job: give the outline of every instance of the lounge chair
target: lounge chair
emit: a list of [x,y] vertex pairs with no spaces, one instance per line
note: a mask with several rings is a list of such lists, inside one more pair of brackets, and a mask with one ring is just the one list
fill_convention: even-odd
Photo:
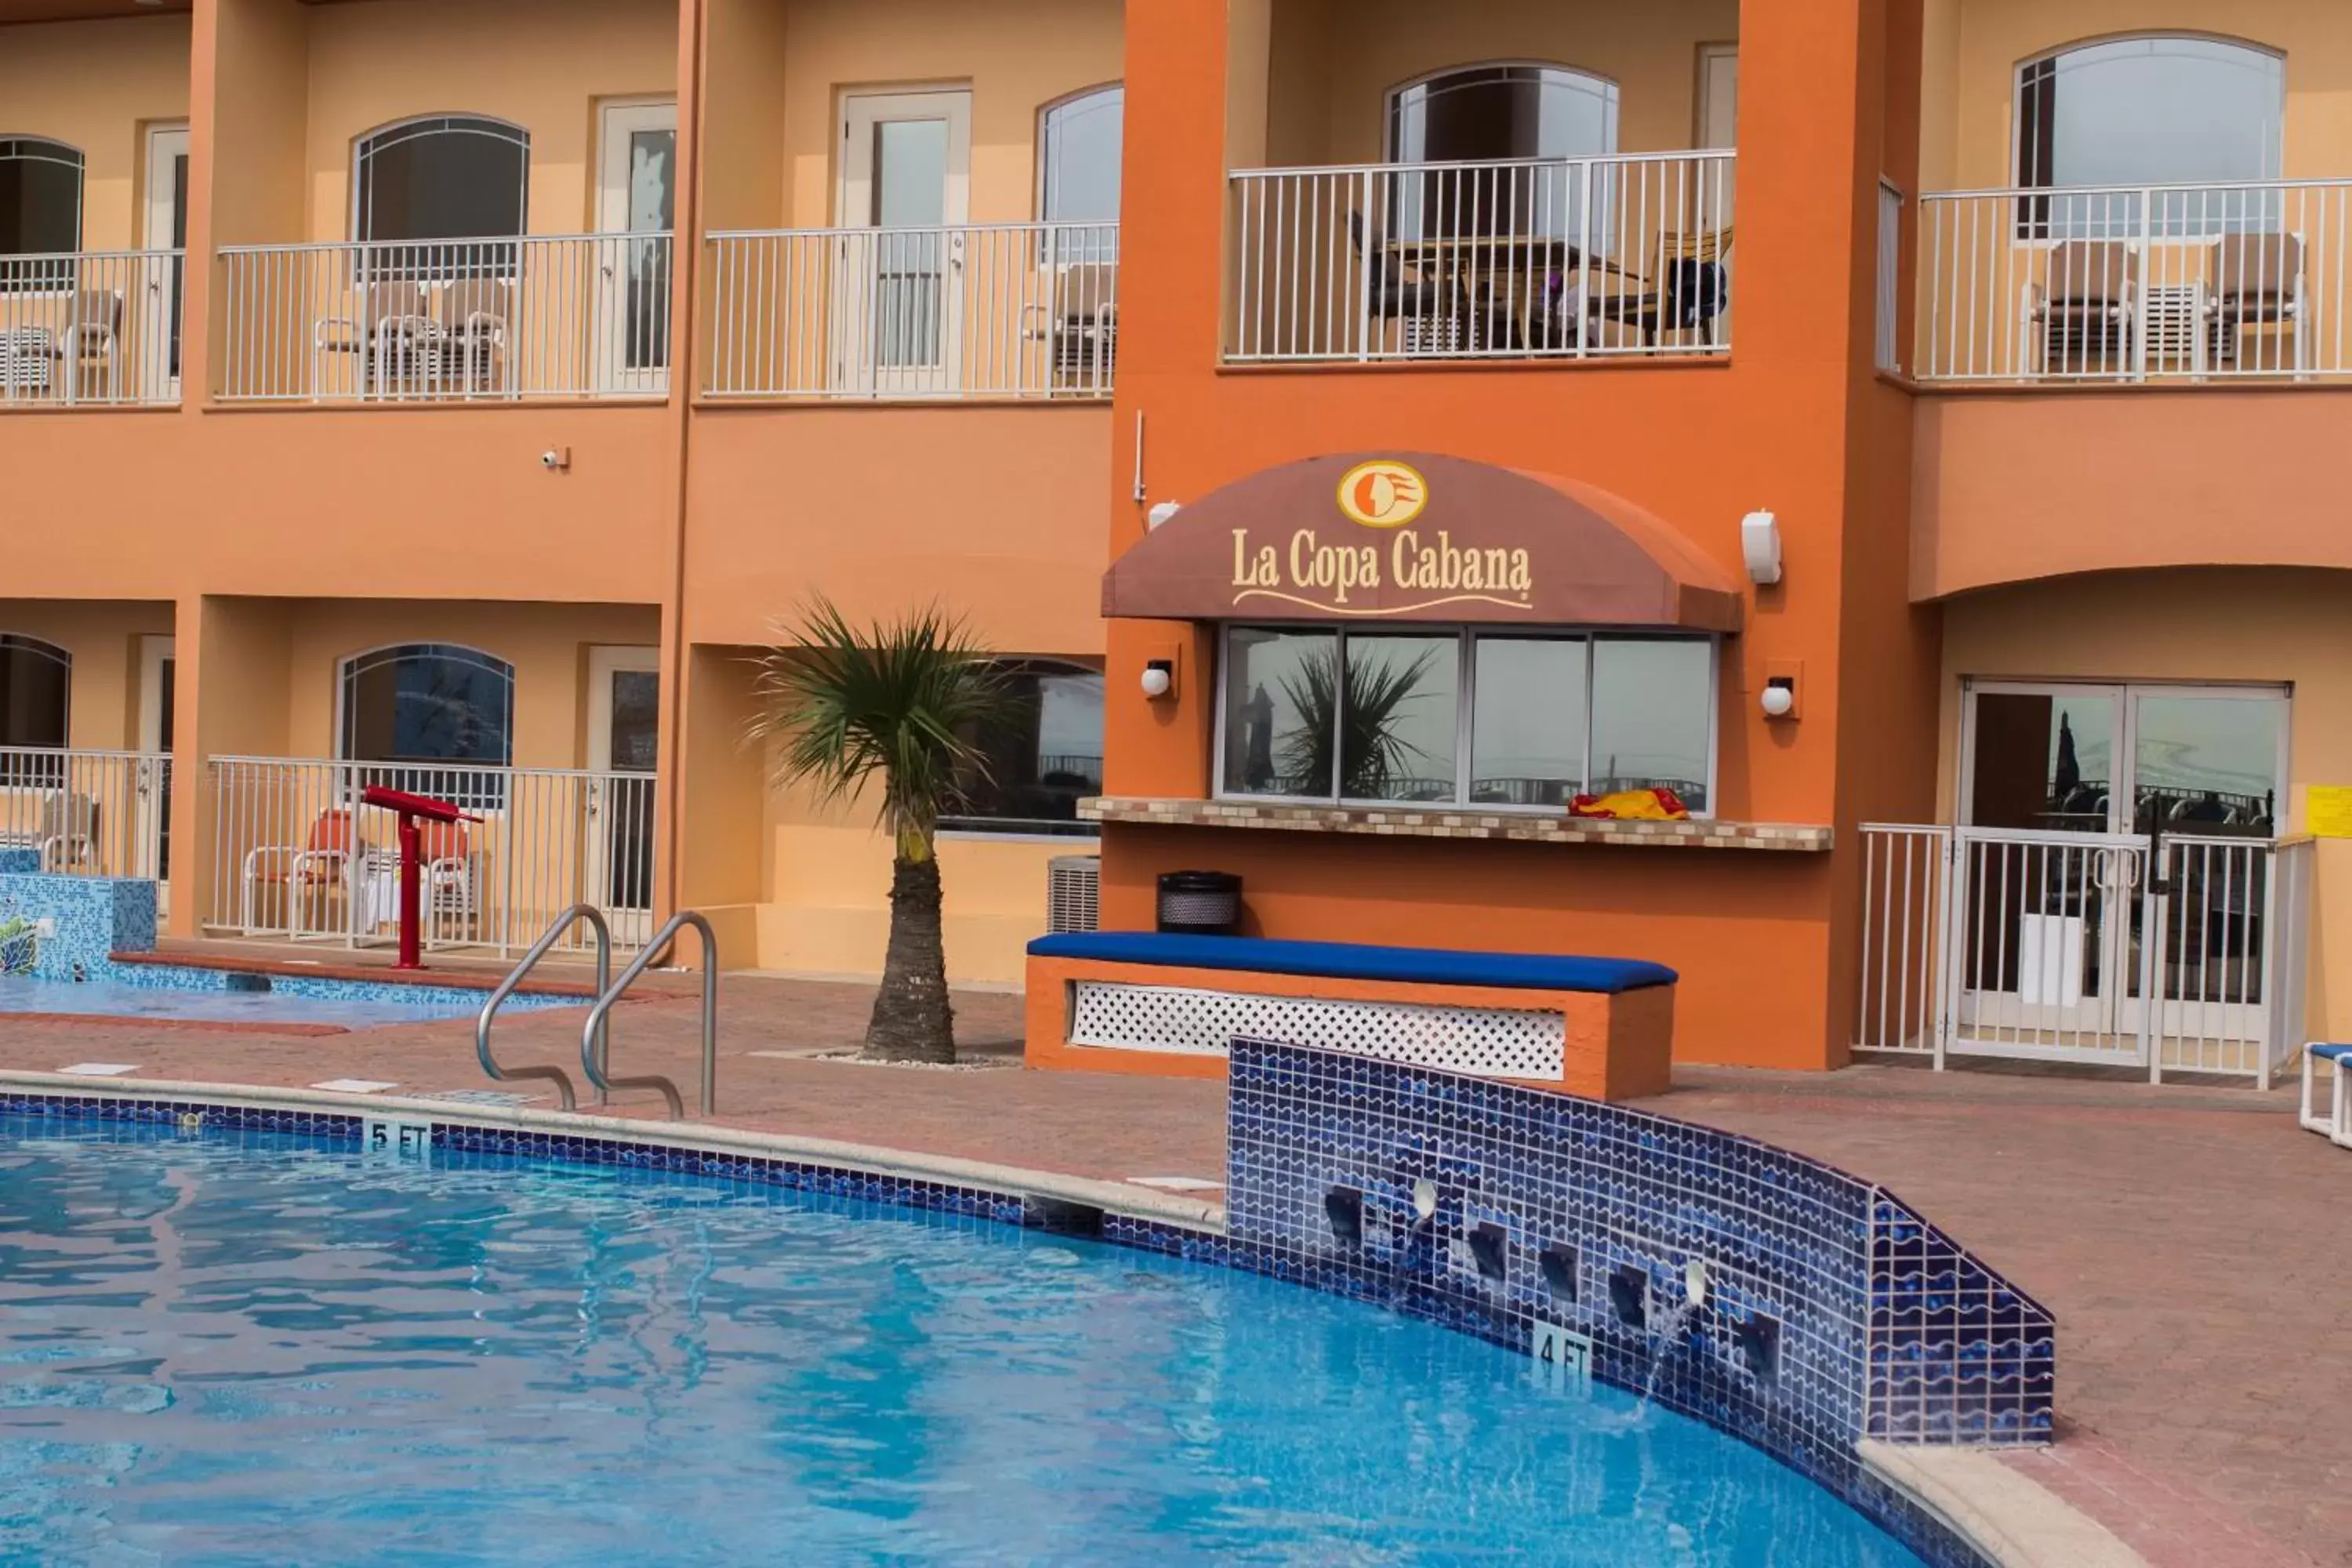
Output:
[[1729,307],[1728,255],[1734,240],[1731,226],[1686,234],[1662,232],[1656,238],[1651,273],[1658,287],[1653,291],[1596,294],[1588,306],[1596,323],[1622,331],[1639,331],[1644,343],[1654,347],[1663,332],[1695,333],[1698,344],[1711,346],[1716,341],[1716,322]]
[[283,928],[289,938],[306,934],[305,909],[316,895],[348,888],[358,859],[368,848],[358,835],[352,811],[338,807],[321,811],[311,826],[302,845],[263,846],[247,851],[242,863],[240,927],[248,935],[261,929],[256,921],[257,893],[261,887],[275,886],[283,890]]
[[2225,236],[2212,241],[2200,313],[2210,336],[2211,361],[2216,368],[2231,369],[2242,367],[2242,334],[2248,327],[2284,326],[2292,341],[2292,365],[2282,363],[2275,352],[2255,370],[2302,374],[2307,369],[2303,249],[2301,237],[2288,234],[2243,233]]
[[478,867],[467,824],[426,821],[420,824],[422,868],[421,900],[425,938],[429,944],[472,939],[478,910]]
[[[2327,1137],[2339,1147],[2352,1148],[2352,1044],[2315,1042],[2305,1046],[2303,1055],[2300,1123],[2305,1129]],[[2315,1113],[2316,1064],[2323,1060],[2330,1063],[2333,1076],[2332,1111],[2326,1117]]]
[[66,872],[92,867],[95,861],[97,805],[88,795],[58,790],[46,795],[42,799],[40,828],[37,845],[42,871],[51,873]]
[[495,277],[462,277],[443,285],[434,301],[431,375],[444,391],[453,379],[465,395],[503,393],[509,337],[509,284]]
[[1117,290],[1118,269],[1116,261],[1091,261],[1062,266],[1054,273],[1051,306],[1039,308],[1045,319],[1031,327],[1032,334],[1047,342],[1054,387],[1093,394],[1108,390],[1116,353],[1118,317]]
[[2126,242],[2068,239],[2052,249],[2045,282],[2024,285],[2020,342],[2033,343],[2032,374],[2048,375],[2074,361],[2078,374],[2110,374],[2128,372],[2137,310],[2139,257]]
[[63,366],[64,383],[72,397],[88,397],[93,381],[103,388],[103,401],[115,401],[121,393],[121,337],[124,306],[121,293],[105,289],[83,289],[77,293],[55,353]]
[[352,315],[322,318],[313,327],[311,385],[315,394],[320,387],[323,355],[351,354],[356,362],[359,396],[379,395],[416,377],[426,365],[425,346],[436,331],[435,322],[422,313],[422,296],[415,282],[381,279],[362,281],[354,290]]
[[1385,340],[1385,322],[1399,321],[1399,346],[1405,354],[1444,355],[1460,353],[1467,328],[1460,288],[1450,281],[1423,278],[1417,269],[1409,269],[1391,250],[1385,237],[1368,237],[1362,212],[1351,209],[1349,218],[1350,240],[1366,273],[1367,332],[1379,331]]

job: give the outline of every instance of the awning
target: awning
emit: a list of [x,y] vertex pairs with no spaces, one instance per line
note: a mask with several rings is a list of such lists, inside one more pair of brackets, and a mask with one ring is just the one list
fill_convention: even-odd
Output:
[[1118,559],[1104,577],[1105,616],[1202,621],[1379,619],[1673,627],[1721,632],[1738,630],[1745,601],[1738,581],[1662,521],[1621,497],[1576,481],[1431,453],[1358,453],[1315,458],[1261,470],[1191,502]]

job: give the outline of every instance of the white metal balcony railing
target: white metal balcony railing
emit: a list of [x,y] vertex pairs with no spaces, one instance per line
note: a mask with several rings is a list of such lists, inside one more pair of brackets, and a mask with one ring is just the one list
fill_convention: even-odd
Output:
[[[0,869],[109,877],[159,878],[166,873],[172,760],[168,754],[131,752],[0,747]],[[11,913],[0,908],[0,922]]]
[[1109,396],[1116,357],[1118,293],[1118,225],[1013,223],[918,228],[718,232],[709,237],[708,343],[702,390],[711,398],[909,399],[950,398],[1087,399]]
[[1234,171],[1228,177],[1233,260],[1227,292],[1227,363],[1725,354],[1731,345],[1734,153],[1719,150],[1575,159]]
[[184,272],[184,252],[159,250],[0,256],[0,407],[166,405],[178,402],[181,303]]
[[1923,383],[2156,382],[2241,378],[2320,379],[2352,375],[2345,318],[2352,180],[2225,184],[1992,190],[1930,195],[1920,201],[1915,376]]
[[2167,1072],[2245,1076],[2265,1088],[2301,1047],[2308,965],[2313,842],[2167,832],[2153,843],[2149,835],[1865,823],[1861,829],[1860,988],[1853,1048],[1931,1057],[1939,1068],[1953,1054],[2091,1063],[2139,1068],[2159,1080]]
[[222,247],[221,400],[226,402],[440,401],[531,398],[657,398],[668,384],[672,237],[667,231],[578,236],[493,237],[414,243],[347,243]]
[[[649,773],[219,756],[207,763],[213,792],[212,871],[203,921],[208,933],[331,940],[354,948],[394,942],[399,894],[396,819],[360,800],[371,784],[453,801],[482,820],[423,826],[425,860],[420,899],[426,945],[517,951],[533,942],[560,911],[580,901],[603,909],[619,942],[640,944],[651,931],[656,776]],[[563,939],[567,951],[589,940],[576,931]]]

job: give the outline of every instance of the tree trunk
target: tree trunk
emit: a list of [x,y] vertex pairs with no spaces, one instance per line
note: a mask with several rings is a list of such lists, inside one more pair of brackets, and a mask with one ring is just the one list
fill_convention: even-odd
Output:
[[894,859],[888,942],[884,972],[867,1028],[863,1056],[870,1059],[950,1063],[955,1059],[951,1007],[944,971],[941,883],[936,856],[909,857],[902,847]]

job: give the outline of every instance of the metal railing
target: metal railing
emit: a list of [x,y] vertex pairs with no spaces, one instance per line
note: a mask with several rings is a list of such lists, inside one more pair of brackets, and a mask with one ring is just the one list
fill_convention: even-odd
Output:
[[210,758],[212,876],[204,924],[213,933],[328,940],[356,947],[392,942],[396,937],[399,869],[394,818],[359,798],[370,784],[453,801],[482,822],[424,825],[423,941],[429,949],[483,948],[504,953],[524,947],[561,912],[583,902],[601,911],[620,947],[639,946],[652,925],[656,775],[648,773],[247,757]]
[[184,252],[175,249],[0,256],[0,406],[112,406],[170,405],[179,402],[181,308],[184,281]]
[[1900,270],[1901,234],[1905,199],[1900,188],[1883,177],[1879,183],[1874,275],[1874,366],[1880,370],[1897,374],[1902,370]]
[[2342,377],[2352,374],[2352,343],[2345,326],[2352,180],[1979,191],[1929,195],[1920,201],[1915,374],[1923,383],[2059,384]]
[[708,239],[708,340],[702,389],[708,397],[737,399],[1098,399],[1109,396],[1118,349],[1118,225],[1015,223],[916,228],[717,232]]
[[587,923],[594,941],[597,995],[601,998],[609,987],[612,943],[608,924],[594,905],[575,904],[556,917],[490,994],[477,1016],[476,1040],[478,1062],[488,1078],[496,1083],[531,1079],[554,1082],[558,1088],[561,1108],[568,1111],[577,1109],[576,1094],[569,1077],[559,1068],[550,1065],[505,1068],[497,1062],[491,1047],[491,1030],[499,1010],[549,952],[569,938],[576,924]]
[[667,231],[554,237],[499,237],[425,242],[361,242],[222,247],[222,402],[455,401],[529,398],[659,398],[667,393],[673,242]]
[[610,1012],[645,971],[667,952],[681,931],[691,925],[701,940],[702,978],[699,1017],[701,1055],[698,1114],[706,1119],[714,1115],[718,1000],[718,959],[715,931],[700,912],[689,910],[676,912],[650,940],[617,978],[606,985],[600,975],[599,994],[582,1027],[583,1071],[598,1091],[601,1105],[614,1089],[655,1089],[663,1094],[673,1119],[684,1117],[682,1099],[673,1080],[658,1074],[619,1079],[610,1076]]
[[170,754],[132,752],[0,747],[0,869],[25,868],[62,874],[158,879],[166,874],[172,765]]
[[1939,1067],[1951,1053],[2145,1068],[2153,1079],[2182,1072],[2252,1077],[2264,1088],[2302,1038],[2311,878],[2311,845],[2262,837],[2166,832],[2161,835],[1872,824],[1863,826],[1860,983],[1854,1049],[1931,1055]]
[[1438,359],[1726,354],[1731,342],[1734,153],[1717,150],[1576,159],[1244,170],[1228,174],[1232,269],[1227,287],[1225,360],[1234,363]]

